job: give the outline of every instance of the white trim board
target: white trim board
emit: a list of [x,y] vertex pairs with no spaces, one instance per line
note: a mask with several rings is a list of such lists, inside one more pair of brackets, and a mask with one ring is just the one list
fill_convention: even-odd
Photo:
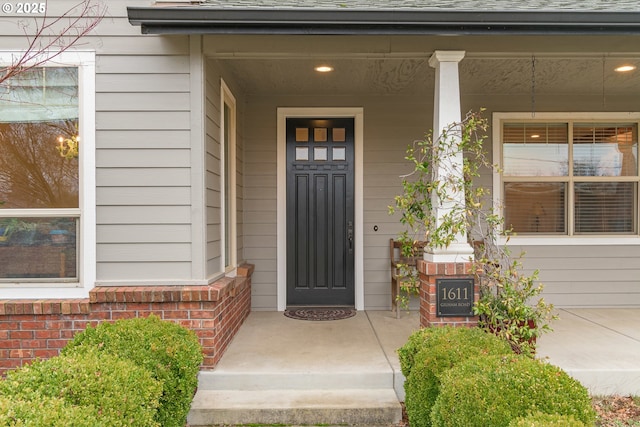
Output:
[[362,107],[330,108],[304,108],[278,108],[277,113],[277,311],[284,311],[286,307],[286,168],[286,118],[291,117],[354,117],[355,143],[354,209],[355,215],[355,257],[354,261],[355,285],[355,309],[364,311],[364,243],[363,234],[364,230],[363,217],[363,177],[364,113]]

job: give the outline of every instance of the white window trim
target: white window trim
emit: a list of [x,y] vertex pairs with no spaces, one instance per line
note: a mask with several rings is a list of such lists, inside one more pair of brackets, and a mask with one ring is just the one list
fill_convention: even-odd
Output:
[[[96,281],[96,220],[95,139],[95,51],[65,51],[41,66],[71,66],[78,67],[79,105],[79,134],[82,145],[79,151],[79,182],[80,236],[77,249],[79,260],[78,282],[50,283],[36,282],[0,283],[0,298],[15,299],[54,299],[87,298]],[[0,51],[0,63],[9,64],[25,52],[19,51]]]
[[[220,137],[221,186],[220,193],[221,219],[221,270],[227,274],[233,276],[237,267],[237,232],[236,199],[237,195],[236,182],[236,98],[222,78],[221,80]],[[229,250],[230,258],[228,261],[225,256],[226,238],[226,232],[225,227],[227,222],[226,215],[227,207],[225,201],[226,177],[229,176],[229,185],[230,193],[228,199],[230,204],[228,211],[232,213],[231,218],[229,218],[229,237],[230,235]],[[224,116],[225,104],[229,106],[231,115],[229,119],[230,128],[229,139],[229,169],[228,174],[225,168],[225,156],[226,156],[224,140],[226,130]]]
[[[570,120],[579,121],[592,121],[633,122],[638,123],[638,129],[640,133],[640,112],[548,112],[536,113],[533,117],[531,112],[494,112],[492,116],[492,133],[493,161],[498,167],[493,169],[493,207],[499,207],[498,212],[502,213],[502,175],[500,171],[502,167],[502,125],[504,121],[514,120],[531,121],[541,121],[545,120],[554,121]],[[508,239],[504,237],[499,240],[501,244],[533,246],[540,245],[564,245],[568,246],[585,245],[640,245],[640,235],[631,235],[587,236],[583,235],[563,236],[512,236]]]

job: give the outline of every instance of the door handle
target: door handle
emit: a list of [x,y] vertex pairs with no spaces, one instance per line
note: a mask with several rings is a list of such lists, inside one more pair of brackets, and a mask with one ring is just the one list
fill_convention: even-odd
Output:
[[349,253],[353,253],[353,242],[354,234],[353,227],[353,223],[352,221],[348,221],[347,233],[347,237],[349,248]]

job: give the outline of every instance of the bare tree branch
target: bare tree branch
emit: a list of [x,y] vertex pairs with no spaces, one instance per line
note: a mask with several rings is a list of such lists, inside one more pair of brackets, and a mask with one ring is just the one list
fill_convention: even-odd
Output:
[[34,17],[35,31],[31,34],[29,23],[21,22],[20,25],[28,41],[28,47],[22,55],[16,57],[9,66],[0,67],[0,85],[7,80],[29,69],[40,66],[56,57],[72,47],[80,44],[81,39],[95,29],[106,14],[106,6],[99,0],[83,0],[57,17],[51,17],[47,14],[48,8],[48,1],[44,17]]

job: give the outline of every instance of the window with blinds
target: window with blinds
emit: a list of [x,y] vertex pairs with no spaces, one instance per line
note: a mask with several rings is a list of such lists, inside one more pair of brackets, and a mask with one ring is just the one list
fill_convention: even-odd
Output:
[[609,235],[638,233],[638,123],[563,121],[536,122],[532,121],[505,122],[501,126],[502,186],[502,197],[504,208],[505,227],[520,235]]

